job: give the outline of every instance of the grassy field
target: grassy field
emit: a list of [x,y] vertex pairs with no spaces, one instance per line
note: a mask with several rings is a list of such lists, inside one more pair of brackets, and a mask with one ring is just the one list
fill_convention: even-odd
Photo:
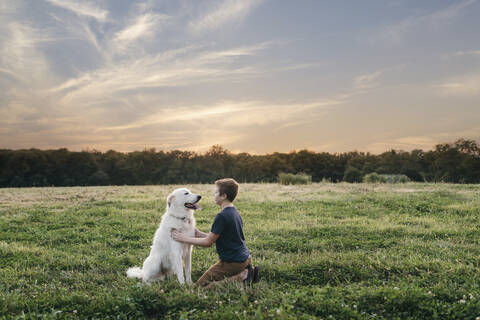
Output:
[[[231,319],[255,318],[296,319],[480,319],[480,185],[427,184],[375,185],[342,183],[283,186],[272,184],[242,184],[236,205],[243,217],[245,236],[255,264],[262,267],[261,280],[255,287],[244,288],[237,284],[226,285],[210,291],[179,285],[175,279],[146,286],[135,280],[126,278],[127,267],[140,265],[148,254],[154,232],[165,209],[165,198],[176,186],[142,186],[0,189],[0,318],[77,318],[116,318]],[[201,211],[195,212],[199,230],[208,231],[218,210],[213,201],[213,185],[187,185],[193,192],[202,194]],[[214,246],[210,248],[195,248],[193,252],[193,278],[194,282],[217,259]]]

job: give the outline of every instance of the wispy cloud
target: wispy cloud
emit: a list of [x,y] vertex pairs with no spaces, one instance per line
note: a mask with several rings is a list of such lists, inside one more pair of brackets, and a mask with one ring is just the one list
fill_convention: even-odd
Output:
[[273,66],[271,71],[281,72],[290,71],[291,71],[307,69],[311,70],[314,69],[324,67],[328,64],[325,62],[319,62],[317,63],[282,63],[282,66],[274,67]]
[[461,1],[458,1],[451,5],[445,8],[437,10],[428,14],[422,15],[417,15],[408,17],[397,23],[384,27],[381,32],[369,40],[375,42],[380,39],[388,43],[397,44],[401,43],[407,34],[413,30],[417,29],[421,26],[434,27],[438,28],[456,18],[468,7],[479,1],[477,0],[465,0]]
[[22,4],[20,1],[16,0],[2,0],[4,1],[0,2],[0,15],[7,15],[15,13]]
[[442,24],[446,22],[459,16],[464,9],[479,1],[477,0],[465,0],[463,1],[458,1],[452,5],[440,10],[436,11],[431,14],[421,18],[421,19],[425,19],[432,24],[437,25]]
[[122,91],[146,88],[184,86],[193,83],[219,81],[245,76],[250,77],[258,72],[247,66],[240,65],[231,67],[230,62],[235,61],[238,54],[253,54],[265,45],[260,44],[249,47],[242,47],[216,51],[203,50],[192,51],[197,47],[189,46],[155,55],[145,56],[141,59],[109,65],[95,71],[85,73],[76,78],[70,79],[50,90],[51,93],[62,94],[61,103],[66,104],[79,103],[94,104],[99,101],[103,101],[116,95],[121,95]]
[[215,2],[208,12],[207,12],[199,18],[190,22],[189,27],[191,32],[196,34],[217,29],[227,24],[236,23],[240,23],[253,9],[256,6],[262,2],[261,0],[226,0],[222,2]]
[[141,15],[137,17],[132,24],[127,26],[123,29],[117,32],[114,37],[112,44],[116,51],[122,52],[130,45],[131,45],[140,39],[148,39],[152,37],[155,33],[159,32],[160,24],[165,21],[169,18],[167,15],[148,13]]
[[273,103],[269,101],[254,100],[250,101],[221,101],[212,105],[196,105],[180,106],[173,108],[163,108],[158,112],[120,126],[105,127],[96,131],[101,135],[117,136],[121,134],[141,132],[149,132],[154,133],[164,128],[176,127],[174,131],[178,136],[167,134],[172,140],[165,137],[164,141],[191,150],[203,150],[212,145],[212,141],[226,145],[235,143],[248,138],[249,128],[269,130],[273,126],[276,134],[284,135],[290,130],[321,119],[334,106],[344,102],[340,100],[326,99],[317,101],[282,103]]
[[375,81],[382,75],[383,71],[384,70],[379,70],[372,73],[358,76],[354,78],[354,88],[357,89],[367,89],[371,88],[375,85]]
[[143,118],[121,126],[112,126],[104,128],[106,130],[121,130],[139,128],[155,125],[159,125],[167,123],[179,123],[196,122],[220,117],[231,116],[236,113],[250,109],[256,104],[253,102],[239,102],[225,101],[213,106],[196,105],[184,106],[179,106],[175,108],[164,108],[159,112],[148,115]]
[[381,85],[380,79],[405,68],[409,64],[404,63],[400,64],[381,68],[370,73],[360,75],[353,78],[353,89],[349,94],[355,94],[360,93],[364,91],[378,87]]
[[442,55],[442,60],[460,59],[463,58],[476,58],[480,57],[480,50],[461,50],[451,53],[446,53]]
[[108,11],[97,7],[93,3],[85,1],[59,0],[45,0],[55,6],[61,7],[74,13],[81,16],[85,16],[90,17],[102,22],[107,20],[108,15]]
[[[147,114],[136,120],[127,121],[124,125],[109,126],[104,123],[101,127],[94,119],[99,117],[95,110],[86,109],[80,114],[70,111],[70,118],[64,109],[63,116],[51,115],[37,119],[33,122],[27,123],[23,121],[21,127],[36,126],[36,134],[30,134],[26,131],[29,143],[42,148],[53,147],[67,143],[76,149],[95,148],[102,150],[109,148],[114,148],[121,151],[130,151],[137,150],[141,146],[168,149],[184,149],[196,151],[203,151],[213,144],[221,144],[227,146],[245,140],[249,140],[249,128],[268,130],[272,125],[276,130],[276,134],[285,135],[291,128],[301,126],[307,123],[311,123],[313,118],[318,121],[330,108],[342,102],[328,99],[315,101],[284,103],[273,103],[269,101],[254,100],[250,101],[220,101],[214,104],[203,104],[179,106],[174,108],[164,106],[154,113]],[[17,133],[15,142],[20,145],[25,142]],[[19,131],[14,126],[13,130]]]
[[0,38],[0,63],[2,71],[13,76],[18,80],[31,84],[42,79],[44,84],[48,76],[46,74],[48,69],[48,65],[44,56],[38,49],[39,44],[45,42],[52,41],[52,38],[44,34],[39,30],[30,26],[30,25],[13,21],[11,21],[5,25],[2,25],[0,29],[3,35]]
[[475,96],[480,94],[480,75],[476,74],[472,74],[453,78],[445,81],[442,83],[434,86],[434,88],[439,88],[443,94],[450,95],[471,96]]
[[[343,103],[343,100],[326,99],[325,100],[311,101],[303,103],[298,102],[286,103],[274,103],[263,101],[221,101],[214,105],[200,105],[178,106],[174,108],[164,107],[158,112],[128,123],[124,125],[105,127],[105,130],[125,130],[139,128],[143,128],[154,125],[170,124],[175,123],[181,126],[189,126],[194,123],[209,123],[217,127],[234,128],[244,127],[250,125],[262,125],[273,122],[290,122],[287,124],[281,124],[277,129],[288,127],[301,124],[297,119],[291,121],[294,117],[301,118],[305,121],[311,120],[306,112],[314,110],[326,110],[330,107]],[[217,122],[221,119],[221,123]]]
[[475,50],[471,51],[457,51],[457,52],[452,55],[456,57],[469,56],[476,56],[480,57],[480,50]]

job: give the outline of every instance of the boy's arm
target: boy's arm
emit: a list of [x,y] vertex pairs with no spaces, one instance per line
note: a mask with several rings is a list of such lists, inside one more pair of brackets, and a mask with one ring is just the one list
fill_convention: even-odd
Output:
[[210,232],[203,238],[195,238],[186,236],[185,234],[179,231],[175,230],[173,230],[171,234],[172,238],[177,241],[198,246],[209,247],[214,243],[216,242],[220,235]]
[[208,234],[203,232],[196,228],[195,229],[195,238],[203,238],[207,237]]

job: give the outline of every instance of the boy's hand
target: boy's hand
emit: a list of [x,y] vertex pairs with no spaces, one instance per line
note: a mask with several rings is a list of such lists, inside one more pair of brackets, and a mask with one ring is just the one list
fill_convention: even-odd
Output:
[[175,241],[184,242],[185,238],[186,238],[185,234],[175,229],[174,228],[171,232],[171,236]]

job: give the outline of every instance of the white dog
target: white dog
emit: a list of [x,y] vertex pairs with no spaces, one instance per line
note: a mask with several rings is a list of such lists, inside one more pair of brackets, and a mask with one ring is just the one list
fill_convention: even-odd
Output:
[[185,267],[185,277],[188,284],[192,284],[191,275],[191,265],[192,245],[175,241],[171,237],[172,228],[178,230],[191,237],[195,237],[195,220],[193,214],[195,210],[200,208],[197,203],[201,199],[200,195],[194,194],[185,188],[180,188],[173,191],[167,198],[167,206],[159,227],[155,233],[149,256],[144,261],[142,269],[138,267],[129,268],[126,275],[131,278],[140,278],[145,282],[149,282],[153,280],[163,280],[166,275],[176,275],[181,285],[185,283],[183,268],[182,263]]

